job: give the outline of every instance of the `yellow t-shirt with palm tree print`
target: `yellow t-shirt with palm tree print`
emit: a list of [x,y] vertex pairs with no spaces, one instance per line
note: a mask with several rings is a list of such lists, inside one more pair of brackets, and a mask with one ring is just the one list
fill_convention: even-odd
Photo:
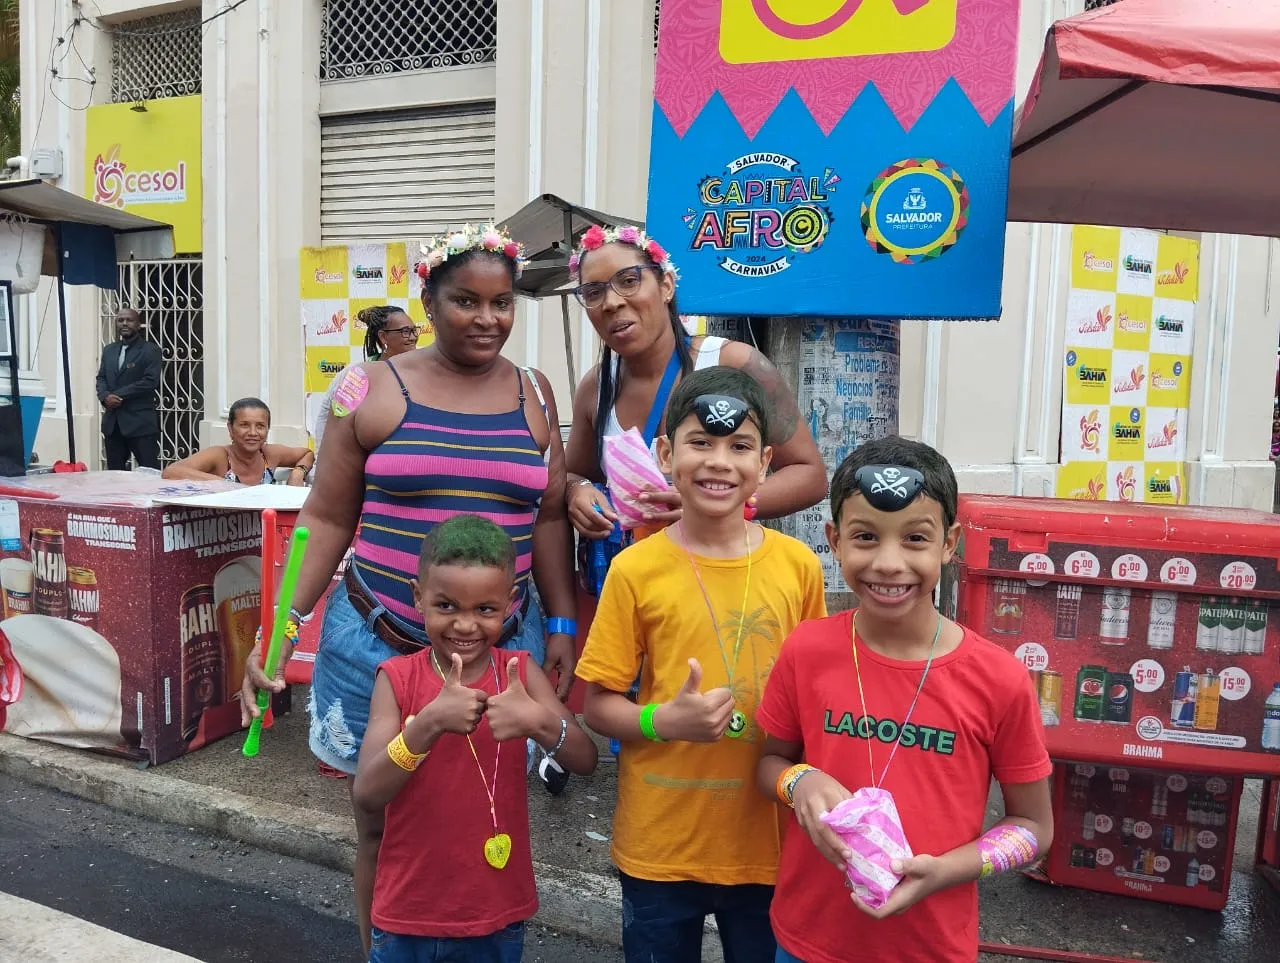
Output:
[[[673,698],[689,676],[688,659],[697,658],[703,668],[702,692],[728,685],[741,718],[717,743],[633,742],[623,745],[619,759],[618,801],[614,817],[612,855],[619,869],[633,877],[655,881],[692,880],[717,884],[774,884],[786,811],[756,791],[755,774],[765,737],[754,721],[760,698],[783,641],[801,621],[825,617],[823,574],[818,558],[801,542],[766,528],[762,544],[751,554],[749,589],[747,556],[725,559],[691,556],[665,532],[643,540],[620,553],[611,564],[577,672],[578,677],[613,691],[627,692],[639,673],[639,704],[662,703]],[[720,631],[718,637],[698,577],[699,573]]]

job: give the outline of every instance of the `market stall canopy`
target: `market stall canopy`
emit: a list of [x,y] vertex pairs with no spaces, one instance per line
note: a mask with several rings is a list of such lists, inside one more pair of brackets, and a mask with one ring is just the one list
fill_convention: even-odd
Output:
[[643,228],[643,221],[636,221],[573,204],[555,195],[544,194],[535,198],[510,217],[497,220],[498,224],[506,226],[513,238],[524,245],[528,262],[521,278],[517,283],[517,292],[533,298],[565,293],[569,281],[568,260],[577,241],[593,225],[612,226],[635,225]]
[[1109,6],[1056,22],[1048,32],[1044,55],[1023,107],[1013,141],[1008,218],[1017,221],[1081,223],[1270,236],[1280,235],[1280,183],[1275,162],[1280,153],[1280,0],[1121,0]]
[[110,290],[116,287],[114,264],[136,259],[165,259],[174,256],[173,229],[171,225],[103,205],[38,179],[0,181],[0,216],[16,214],[44,227],[51,240],[44,245],[41,274],[52,277],[61,277],[58,244],[53,231],[62,230],[66,269],[73,274],[65,278],[66,283],[93,283],[93,272],[87,269],[86,261],[94,252],[86,249],[97,248],[99,257],[112,251]]

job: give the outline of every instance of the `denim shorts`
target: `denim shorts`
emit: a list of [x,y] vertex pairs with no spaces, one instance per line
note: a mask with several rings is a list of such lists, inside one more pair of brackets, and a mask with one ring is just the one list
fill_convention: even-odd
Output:
[[447,938],[395,935],[374,926],[371,932],[371,951],[368,959],[369,963],[521,963],[526,924],[520,921],[485,937]]
[[623,950],[626,963],[701,963],[703,930],[707,915],[715,918],[726,963],[775,963],[776,946],[769,917],[773,887],[759,884],[722,885],[691,881],[659,882],[639,879],[620,873],[623,908]]
[[[345,581],[334,586],[325,606],[320,641],[314,665],[308,710],[310,715],[309,745],[313,755],[323,763],[350,775],[355,773],[361,743],[364,737],[377,667],[399,653],[377,635],[371,626],[383,609],[377,606],[366,619],[357,612],[349,600]],[[517,615],[516,634],[504,645],[508,650],[527,651],[540,665],[545,657],[544,619],[536,594],[530,585],[531,597],[523,615]],[[427,637],[419,631],[415,634],[425,643]]]

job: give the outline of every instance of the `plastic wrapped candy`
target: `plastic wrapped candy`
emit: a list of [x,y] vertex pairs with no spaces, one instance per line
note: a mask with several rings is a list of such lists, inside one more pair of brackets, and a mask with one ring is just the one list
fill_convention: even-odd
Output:
[[644,525],[644,513],[652,508],[637,500],[643,492],[664,491],[669,490],[669,484],[661,472],[638,430],[633,428],[620,435],[605,436],[604,442],[603,465],[608,482],[613,505],[622,528],[629,530]]
[[838,834],[853,854],[846,868],[847,877],[855,895],[870,908],[877,909],[883,906],[902,877],[891,870],[891,862],[896,859],[910,859],[913,854],[905,836],[892,794],[883,789],[863,788],[819,818]]

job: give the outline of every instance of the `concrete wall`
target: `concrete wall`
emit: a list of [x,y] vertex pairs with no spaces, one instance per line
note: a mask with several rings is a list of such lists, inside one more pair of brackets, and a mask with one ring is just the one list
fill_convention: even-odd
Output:
[[[319,243],[319,127],[322,114],[494,98],[497,105],[497,215],[509,215],[538,193],[551,192],[599,209],[642,218],[646,191],[653,68],[652,7],[648,0],[499,0],[498,64],[417,74],[320,83],[318,75],[321,0],[291,0],[287,3],[247,4],[206,28],[203,47],[205,256],[206,443],[224,435],[221,420],[231,400],[257,394],[272,404],[279,441],[303,438],[301,334],[297,306],[298,247]],[[901,431],[937,444],[957,466],[963,487],[970,490],[1043,494],[1058,458],[1063,324],[1068,282],[1069,226],[1010,225],[1007,242],[1003,317],[986,324],[903,325]],[[1201,239],[1203,290],[1198,310],[1190,436],[1192,500],[1270,508],[1274,473],[1268,457],[1280,309],[1273,305],[1275,240],[1207,236]],[[24,143],[63,148],[68,170],[60,185],[82,194],[84,84],[53,79],[53,89],[70,108],[47,95],[50,38],[64,34],[74,15],[70,0],[24,0],[22,18]],[[599,347],[575,304],[570,313],[577,372],[567,371],[559,303],[524,306],[507,351],[514,360],[539,365],[554,379],[562,410],[568,409],[570,385],[593,360]],[[75,290],[68,302],[72,339],[73,418],[81,453],[97,451],[97,405],[91,389],[97,362],[97,294]],[[1082,0],[1029,0],[1023,4],[1017,90],[1025,92],[1038,60],[1048,22],[1078,11]],[[38,367],[50,391],[59,384],[55,305],[46,288],[22,301],[29,344],[40,331]],[[109,92],[110,40],[83,24],[75,32],[76,49],[97,71],[94,100],[105,103]],[[102,17],[133,20],[188,4],[96,0]],[[46,461],[59,455],[67,414],[53,401],[37,444]],[[76,75],[81,65],[54,49],[59,71]],[[204,0],[205,17],[221,8],[219,0]]]

